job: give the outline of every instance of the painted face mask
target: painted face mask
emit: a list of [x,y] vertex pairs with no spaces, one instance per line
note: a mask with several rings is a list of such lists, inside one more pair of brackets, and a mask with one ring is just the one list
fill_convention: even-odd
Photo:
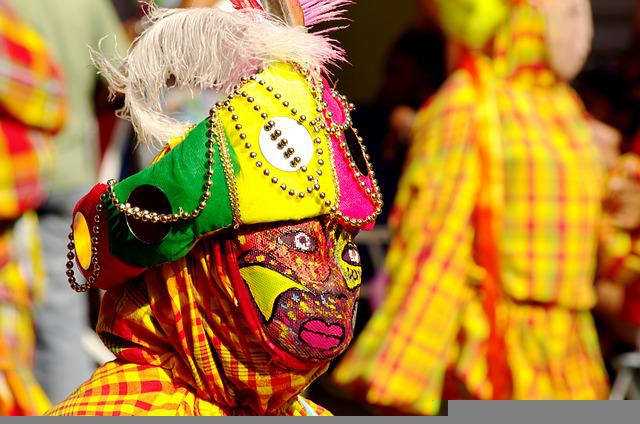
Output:
[[344,351],[353,337],[353,324],[361,280],[360,256],[349,231],[337,222],[323,218],[241,231],[236,238],[238,245],[238,262],[240,278],[234,284],[234,290],[245,316],[262,335],[273,356],[284,361],[287,366],[295,368],[307,367],[311,364],[328,361]]

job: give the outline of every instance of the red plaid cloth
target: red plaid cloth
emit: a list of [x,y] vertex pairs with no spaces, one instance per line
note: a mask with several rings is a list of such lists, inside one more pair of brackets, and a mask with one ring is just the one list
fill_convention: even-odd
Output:
[[66,400],[54,407],[48,414],[55,415],[310,415],[305,403],[320,415],[330,415],[327,411],[298,396],[315,378],[325,371],[325,365],[302,372],[293,372],[273,364],[271,359],[247,324],[235,300],[225,258],[237,264],[236,255],[230,247],[209,239],[203,241],[183,259],[148,271],[142,278],[107,292],[101,308],[98,334],[119,359],[100,368],[91,378]]

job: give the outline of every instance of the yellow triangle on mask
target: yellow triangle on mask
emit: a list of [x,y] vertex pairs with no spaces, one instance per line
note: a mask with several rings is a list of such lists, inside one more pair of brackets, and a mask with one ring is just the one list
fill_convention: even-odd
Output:
[[245,267],[240,269],[240,273],[248,287],[252,297],[266,321],[270,320],[272,316],[275,302],[280,295],[291,289],[297,289],[304,290],[303,286],[284,276],[278,272],[259,265]]

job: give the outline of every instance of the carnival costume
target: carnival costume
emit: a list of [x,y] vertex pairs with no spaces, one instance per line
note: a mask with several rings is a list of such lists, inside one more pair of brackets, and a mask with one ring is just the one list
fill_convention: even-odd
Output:
[[[389,413],[438,414],[442,399],[601,399],[607,396],[607,384],[590,310],[596,301],[593,285],[604,170],[583,107],[572,88],[549,67],[544,15],[526,2],[481,1],[440,3],[444,29],[470,47],[481,47],[493,37],[489,56],[472,50],[438,94],[418,113],[411,150],[395,203],[392,224],[394,236],[386,264],[389,277],[389,295],[332,375],[338,384],[367,403]],[[460,3],[475,3],[478,7],[460,8]]]
[[[328,413],[299,394],[328,367],[330,360],[345,350],[351,339],[361,276],[360,259],[352,239],[358,230],[371,228],[382,204],[367,155],[348,114],[353,107],[322,78],[327,65],[342,60],[343,53],[325,33],[311,35],[304,26],[341,17],[346,1],[248,1],[234,1],[239,10],[231,13],[216,9],[151,9],[151,26],[137,39],[121,67],[115,67],[97,54],[94,59],[114,90],[126,93],[126,111],[142,142],[173,139],[150,167],[124,180],[97,185],[76,207],[69,247],[67,273],[71,287],[82,292],[92,284],[107,290],[101,309],[97,332],[118,359],[101,367],[88,382],[49,412],[53,415],[313,415]],[[197,125],[175,121],[161,113],[159,101],[170,77],[176,86],[213,87],[230,95],[211,109],[210,116]],[[73,270],[74,258],[87,282],[82,284]]]

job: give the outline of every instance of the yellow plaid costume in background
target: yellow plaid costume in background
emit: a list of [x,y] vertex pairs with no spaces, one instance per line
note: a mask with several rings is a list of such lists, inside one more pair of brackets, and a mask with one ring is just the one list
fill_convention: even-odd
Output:
[[276,365],[249,327],[236,302],[225,261],[228,254],[233,262],[237,258],[225,242],[205,238],[183,259],[149,270],[140,278],[107,292],[101,308],[97,331],[106,345],[119,358],[99,368],[92,377],[67,399],[49,411],[50,415],[330,415],[327,411],[298,395],[316,378],[326,370],[327,364],[303,372],[295,372]]
[[44,412],[50,405],[46,396],[35,379],[32,371],[35,347],[35,337],[31,312],[33,305],[41,296],[44,285],[44,281],[38,234],[37,218],[34,212],[29,212],[13,226],[0,232],[0,245],[10,251],[11,257],[4,266],[0,266],[0,415],[38,415]]
[[[593,279],[602,187],[602,168],[581,103],[567,84],[558,80],[545,64],[544,20],[530,5],[514,6],[507,22],[497,30],[492,58],[472,56],[418,115],[410,154],[395,203],[394,236],[387,261],[390,284],[388,297],[334,373],[336,383],[382,411],[415,414],[437,414],[442,399],[496,399],[491,356],[491,333],[499,335],[507,372],[498,376],[506,383],[504,397],[516,399],[603,399],[607,393],[607,384],[590,311],[595,302]],[[488,269],[478,266],[478,259],[496,251],[498,297],[494,310],[486,310]],[[491,218],[492,239],[478,244],[481,220]]]
[[40,36],[23,23],[4,2],[0,0],[0,107],[1,111],[0,128],[0,220],[14,219],[19,216],[26,210],[34,209],[42,203],[45,195],[41,176],[51,165],[51,146],[49,137],[62,129],[66,116],[67,109],[64,100],[64,87],[62,79],[49,54],[46,45]]
[[49,403],[33,376],[34,335],[31,311],[33,304],[42,288],[43,280],[39,254],[37,219],[32,211],[44,201],[43,174],[49,164],[51,155],[50,136],[62,128],[66,114],[62,79],[48,53],[45,43],[36,33],[22,23],[17,16],[0,0],[0,415],[40,414],[49,407]]

